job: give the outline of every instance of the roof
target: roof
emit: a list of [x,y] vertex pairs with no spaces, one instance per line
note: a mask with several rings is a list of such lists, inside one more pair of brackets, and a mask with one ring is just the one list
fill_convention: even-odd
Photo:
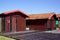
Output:
[[59,16],[60,18],[60,14],[56,14],[58,18]]
[[[20,10],[13,10],[11,11],[2,13],[5,15],[11,14],[17,12],[19,12],[27,17],[29,16]],[[0,15],[1,15],[1,14],[0,13]]]
[[49,12],[51,13],[46,13],[34,14],[29,15],[29,18],[26,18],[26,20],[38,19],[51,19],[52,16],[56,14],[53,12]]

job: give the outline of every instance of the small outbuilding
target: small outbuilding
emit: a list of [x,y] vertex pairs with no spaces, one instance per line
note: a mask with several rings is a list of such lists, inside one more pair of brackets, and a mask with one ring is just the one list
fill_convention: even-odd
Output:
[[49,12],[51,13],[45,13],[37,14],[33,14],[29,15],[29,18],[26,18],[26,24],[29,28],[31,30],[39,30],[43,31],[48,30],[55,30],[56,28],[56,20],[58,19],[55,13],[53,12]]
[[1,14],[0,15],[0,32],[12,32],[21,31],[25,31],[26,29],[26,19],[25,18],[29,16],[27,15],[23,12],[19,10],[14,10],[9,12],[5,12]]

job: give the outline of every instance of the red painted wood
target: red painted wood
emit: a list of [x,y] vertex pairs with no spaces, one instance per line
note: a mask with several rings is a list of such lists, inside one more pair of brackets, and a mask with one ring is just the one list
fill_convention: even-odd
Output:
[[31,20],[30,26],[30,30],[39,30],[43,31],[46,30],[46,25],[45,24],[46,20],[33,20],[32,22]]
[[[34,20],[30,20],[30,26],[29,24],[30,30],[39,30],[43,31],[48,30],[55,30],[56,26],[55,22],[56,18],[55,20],[54,16],[50,19],[40,19]],[[52,21],[52,22],[51,23],[51,21]]]
[[5,19],[5,32],[10,32],[10,16],[6,16]]
[[[21,14],[22,15],[18,14],[9,14],[11,15],[6,15],[5,18],[5,32],[10,32],[10,16],[12,16],[12,32],[17,31],[25,31],[26,29],[26,21],[25,16]],[[17,20],[17,24],[16,23],[16,18]],[[17,26],[16,28],[16,24]]]
[[16,18],[13,14],[12,19],[12,32],[15,32],[16,30]]

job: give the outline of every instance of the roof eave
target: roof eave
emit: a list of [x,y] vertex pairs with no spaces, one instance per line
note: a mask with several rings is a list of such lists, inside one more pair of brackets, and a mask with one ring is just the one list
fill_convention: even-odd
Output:
[[21,13],[27,17],[28,17],[30,16],[26,14],[20,10],[13,10],[9,12],[5,12],[2,14],[6,15],[16,12],[20,12]]

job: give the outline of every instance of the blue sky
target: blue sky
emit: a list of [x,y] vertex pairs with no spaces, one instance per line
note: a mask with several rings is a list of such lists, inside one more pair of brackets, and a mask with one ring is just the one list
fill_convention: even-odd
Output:
[[60,13],[60,0],[0,0],[0,13],[9,11],[13,10],[17,10],[17,9],[21,10],[26,13],[29,14],[35,14],[40,13],[53,12]]

